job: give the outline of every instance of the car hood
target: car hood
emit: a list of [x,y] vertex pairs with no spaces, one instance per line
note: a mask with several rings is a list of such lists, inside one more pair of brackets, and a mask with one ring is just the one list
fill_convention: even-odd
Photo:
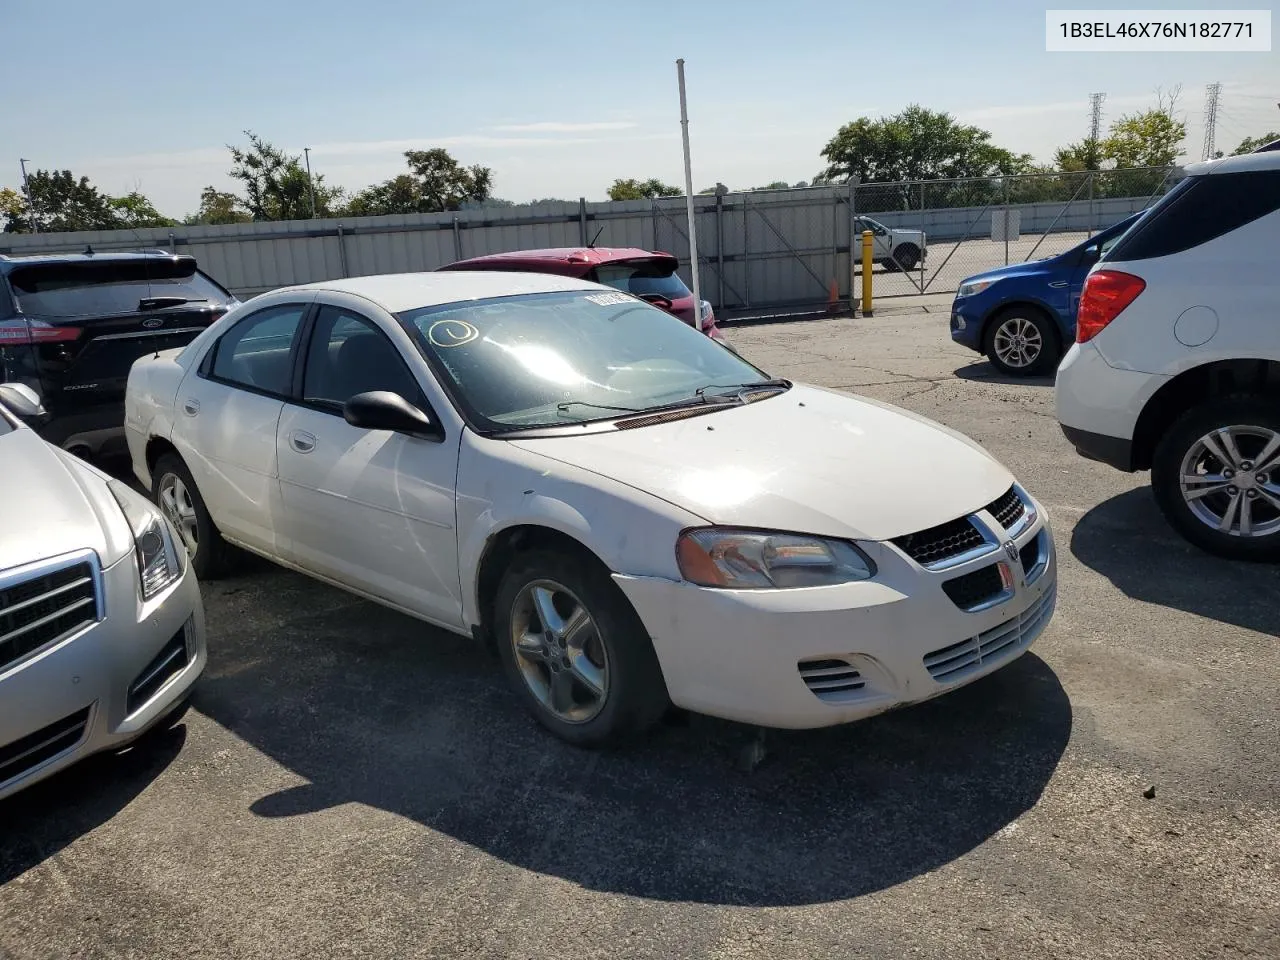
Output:
[[868,540],[883,540],[924,529],[980,509],[1010,489],[1013,475],[973,441],[936,423],[883,403],[811,387],[796,386],[784,394],[708,414],[650,426],[590,434],[513,440],[521,448],[606,476],[666,500],[714,524],[764,528]]
[[131,537],[124,516],[108,489],[104,475],[66,453],[46,443],[32,430],[20,429],[0,437],[0,512],[0,571],[78,550],[94,549],[104,567],[111,565],[131,550]]
[[1052,257],[994,268],[966,278],[960,283],[962,285],[982,280],[991,280],[1024,277],[1032,277],[1045,276],[1058,270],[1064,263],[1065,259],[1063,255],[1057,255]]

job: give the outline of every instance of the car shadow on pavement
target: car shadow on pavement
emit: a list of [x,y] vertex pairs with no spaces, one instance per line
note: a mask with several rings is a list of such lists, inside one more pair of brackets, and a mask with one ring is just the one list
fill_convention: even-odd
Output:
[[95,755],[0,802],[0,887],[54,856],[77,839],[104,824],[129,804],[178,757],[187,737],[186,727],[180,724],[168,729],[154,731],[123,753]]
[[734,724],[694,716],[686,726],[670,725],[622,750],[588,751],[571,748],[541,731],[507,690],[495,662],[471,640],[449,635],[369,603],[356,602],[320,615],[312,611],[333,604],[333,590],[284,572],[288,586],[271,592],[294,608],[275,611],[266,630],[238,620],[223,620],[193,706],[309,782],[256,800],[250,810],[262,817],[292,817],[355,802],[407,817],[513,865],[595,889],[646,898],[742,905],[782,905],[834,901],[885,888],[956,859],[1033,807],[1064,752],[1072,726],[1071,705],[1055,674],[1032,653],[955,694],[855,725],[810,732],[770,733],[768,759],[753,773],[740,772],[733,760],[750,731]]
[[972,381],[1033,387],[1054,387],[1055,376],[1017,377],[1007,376],[999,371],[987,360],[980,360],[958,367],[954,372],[956,377]]
[[1206,553],[1186,542],[1170,527],[1157,506],[1149,487],[1140,487],[1114,497],[1088,511],[1073,527],[1069,549],[1082,563],[1106,577],[1130,598],[1176,609],[1266,634],[1280,636],[1280,616],[1275,598],[1280,597],[1280,566],[1228,561]]

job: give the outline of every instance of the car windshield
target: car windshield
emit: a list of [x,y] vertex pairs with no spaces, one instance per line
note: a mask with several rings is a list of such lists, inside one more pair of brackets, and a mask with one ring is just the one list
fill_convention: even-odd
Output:
[[671,267],[662,262],[600,264],[595,270],[592,280],[641,297],[657,296],[670,300],[685,298],[691,295],[686,285]]
[[519,295],[411,310],[399,315],[463,412],[482,430],[493,432],[563,425],[622,416],[680,401],[702,402],[721,394],[735,396],[742,388],[769,380],[761,371],[668,313],[620,292],[582,291]]

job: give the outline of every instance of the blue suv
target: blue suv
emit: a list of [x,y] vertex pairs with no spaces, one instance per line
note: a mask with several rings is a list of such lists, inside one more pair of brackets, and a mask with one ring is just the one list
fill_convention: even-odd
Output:
[[999,371],[1009,376],[1030,377],[1054,372],[1065,348],[1075,339],[1076,311],[1086,275],[1101,256],[1143,215],[1143,211],[1130,216],[1060,255],[1040,260],[1004,266],[965,279],[959,287],[953,303],[950,324],[952,340],[986,356]]

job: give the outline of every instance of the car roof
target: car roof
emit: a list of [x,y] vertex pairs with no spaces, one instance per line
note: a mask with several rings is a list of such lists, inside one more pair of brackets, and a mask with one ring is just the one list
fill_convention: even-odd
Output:
[[579,266],[590,266],[623,261],[646,260],[664,260],[676,265],[676,258],[668,253],[636,248],[583,247],[565,247],[519,250],[487,255],[456,261],[446,266],[499,264],[514,261],[524,263],[535,261],[548,264],[561,264]]
[[1253,171],[1264,171],[1280,169],[1280,150],[1266,150],[1261,152],[1256,151],[1251,153],[1236,155],[1190,164],[1184,169],[1187,176],[1213,175]]
[[311,291],[353,294],[375,302],[391,313],[424,307],[470,300],[535,293],[609,289],[582,279],[539,273],[488,271],[461,271],[457,272],[432,272],[374,275],[319,282],[276,290],[273,294],[289,291]]
[[142,260],[189,260],[194,262],[194,258],[187,255],[178,255],[160,250],[140,251],[92,253],[86,252],[71,254],[65,253],[22,255],[17,256],[0,254],[0,273],[7,273],[27,266],[82,263],[123,262]]

